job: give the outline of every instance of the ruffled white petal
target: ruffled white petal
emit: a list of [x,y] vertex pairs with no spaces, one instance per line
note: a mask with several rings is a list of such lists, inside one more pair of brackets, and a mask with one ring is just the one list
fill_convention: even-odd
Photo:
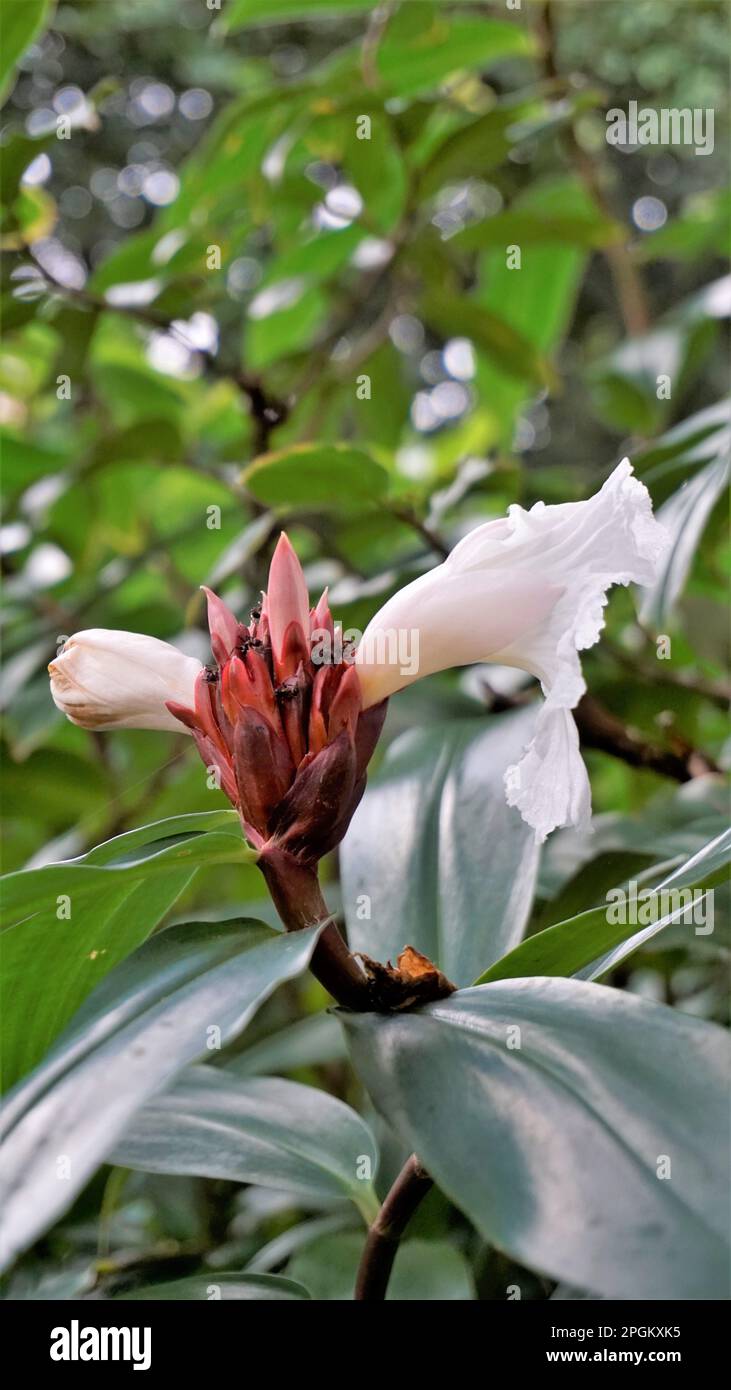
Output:
[[588,501],[556,507],[511,508],[511,517],[518,512],[515,536],[538,553],[542,547],[545,578],[552,584],[562,584],[563,591],[546,624],[499,654],[502,663],[517,665],[540,677],[546,701],[538,717],[535,735],[519,763],[507,769],[505,780],[509,804],[517,806],[540,842],[557,826],[585,824],[591,813],[589,784],[580,751],[576,727],[571,713],[586,689],[578,653],[596,644],[603,628],[607,591],[614,584],[651,583],[669,540],[654,518],[648,490],[633,475],[629,459],[620,463],[598,493]]
[[[513,505],[508,516],[477,528],[457,545],[445,562],[394,596],[369,624],[356,657],[366,705],[375,703],[414,679],[451,666],[490,661],[523,669],[539,677],[546,698],[531,742],[519,763],[505,774],[508,800],[534,828],[539,841],[559,825],[582,823],[590,814],[589,782],[579,750],[577,729],[570,713],[585,690],[578,652],[596,643],[603,627],[607,590],[614,584],[651,583],[668,540],[653,516],[650,496],[625,458],[596,495],[586,501],[550,506],[538,502],[530,511]],[[419,643],[418,670],[405,676],[388,646],[387,635],[400,630],[417,630]]]

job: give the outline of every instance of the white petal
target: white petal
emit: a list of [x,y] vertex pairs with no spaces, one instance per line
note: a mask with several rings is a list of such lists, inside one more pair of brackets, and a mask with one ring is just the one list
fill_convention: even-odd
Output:
[[72,722],[91,729],[142,728],[183,732],[185,727],[165,708],[169,699],[193,708],[195,683],[202,664],[169,644],[145,635],[105,629],[89,629],[73,635],[59,655],[49,666],[52,699]]
[[[626,458],[616,467],[599,492],[586,501],[550,506],[538,502],[529,512],[515,504],[507,516],[475,529],[457,545],[445,562],[394,596],[369,623],[356,657],[366,705],[374,703],[419,677],[452,666],[488,661],[521,668],[539,677],[546,699],[534,737],[519,765],[510,771],[509,798],[542,839],[557,825],[574,824],[590,814],[589,784],[579,751],[576,726],[569,713],[585,690],[578,652],[596,643],[603,627],[607,590],[614,584],[651,583],[669,540],[653,517],[650,497]],[[387,635],[400,629],[418,632],[419,667],[407,676],[392,654],[399,648]]]
[[534,736],[520,762],[508,768],[504,778],[508,805],[517,807],[525,821],[534,828],[536,841],[541,844],[552,830],[561,825],[587,826],[591,815],[591,793],[587,771],[580,752],[578,731],[570,710],[552,705],[547,700],[538,714]]

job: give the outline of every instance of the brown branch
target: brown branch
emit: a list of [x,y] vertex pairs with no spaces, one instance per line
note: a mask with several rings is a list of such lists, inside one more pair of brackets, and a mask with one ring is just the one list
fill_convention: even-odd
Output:
[[[708,755],[680,740],[676,740],[676,747],[669,750],[645,740],[627,726],[598,700],[586,693],[573,711],[582,748],[592,748],[604,752],[633,767],[646,769],[683,783],[696,777],[719,772],[718,766]],[[490,713],[496,713],[525,706],[532,702],[534,693],[531,688],[512,695],[501,695],[493,692],[488,682],[483,680],[482,684]]]
[[[619,307],[626,331],[629,336],[639,336],[647,332],[651,325],[651,316],[644,282],[626,245],[620,242],[611,244],[602,249],[613,279]],[[569,159],[597,209],[605,219],[616,220],[610,203],[604,191],[599,164],[595,155],[591,157],[583,150],[571,128],[564,133],[563,139]],[[549,79],[559,79],[556,56],[556,32],[554,7],[550,0],[545,0],[540,13],[539,28],[543,51],[544,70]]]
[[445,560],[450,552],[450,547],[441,535],[420,518],[413,508],[394,503],[390,503],[388,508],[392,516],[416,532],[424,541],[429,549],[440,555]]
[[379,76],[376,64],[377,53],[379,46],[394,10],[393,0],[382,0],[372,12],[361,50],[361,70],[364,83],[367,88],[376,88],[379,84]]
[[388,1282],[401,1238],[414,1212],[433,1185],[432,1179],[421,1165],[416,1155],[412,1154],[403,1167],[382,1205],[378,1215],[370,1228],[357,1275],[355,1290],[355,1301],[382,1301],[385,1297]]
[[726,712],[731,702],[731,686],[728,682],[707,680],[682,671],[667,670],[667,663],[657,661],[653,667],[632,657],[619,646],[605,636],[602,644],[604,649],[616,663],[638,680],[653,685],[660,685],[673,690],[696,695],[709,701]]
[[608,753],[634,767],[647,769],[682,783],[689,781],[695,777],[719,771],[717,765],[706,755],[679,740],[675,750],[668,750],[641,739],[592,696],[585,693],[574,713],[582,745]]

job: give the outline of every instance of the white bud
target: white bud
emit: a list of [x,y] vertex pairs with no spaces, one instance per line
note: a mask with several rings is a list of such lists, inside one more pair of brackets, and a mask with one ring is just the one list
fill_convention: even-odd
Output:
[[194,708],[196,679],[202,664],[167,643],[146,635],[103,629],[91,629],[76,634],[69,638],[60,654],[50,663],[51,693],[55,704],[74,723],[88,729],[141,728],[183,732],[186,728],[166,709],[166,700]]

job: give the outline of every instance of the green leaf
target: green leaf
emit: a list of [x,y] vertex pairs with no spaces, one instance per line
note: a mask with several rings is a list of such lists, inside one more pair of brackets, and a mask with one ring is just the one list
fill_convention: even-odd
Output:
[[[530,343],[533,356],[546,372],[546,355],[553,351],[567,332],[587,258],[586,251],[569,241],[561,246],[529,241],[524,245],[518,240],[521,251],[520,269],[513,268],[506,253],[507,242],[483,253],[479,259],[480,282],[474,291],[475,307],[502,316],[514,332]],[[521,381],[515,369],[485,346],[478,362],[478,386],[482,396],[500,421],[500,437],[507,449],[513,446],[516,417],[532,394],[526,387],[530,380],[527,372]],[[509,215],[526,217],[538,228],[544,219],[572,216],[579,220],[593,219],[592,203],[582,186],[572,177],[559,177],[535,183],[514,200]],[[489,228],[491,218],[475,225],[475,237],[481,227]]]
[[330,1065],[346,1060],[347,1052],[341,1030],[335,1018],[327,1011],[299,1019],[253,1043],[228,1062],[227,1069],[240,1077],[293,1072],[304,1068]]
[[535,214],[513,208],[468,225],[451,240],[457,249],[483,249],[517,244],[522,247],[549,244],[567,247],[598,249],[614,244],[624,239],[625,233],[621,225],[599,215],[561,214]]
[[258,1301],[295,1301],[309,1299],[310,1295],[306,1288],[291,1279],[275,1275],[255,1274],[212,1270],[207,1273],[158,1284],[140,1287],[131,1292],[116,1296],[116,1301],[140,1301],[161,1300],[184,1301],[251,1300]]
[[[29,892],[25,910],[16,894],[14,911],[28,913],[3,931],[0,951],[3,1015],[2,1079],[5,1091],[36,1065],[88,995],[110,971],[146,939],[190,883],[194,872],[177,869],[143,882],[126,872],[110,875],[94,874],[92,887],[80,881],[85,871],[58,867],[51,870],[34,870],[19,875]],[[39,898],[37,878],[41,874],[44,887]],[[65,916],[67,897],[70,917]]]
[[[54,138],[52,133],[37,137],[15,133],[2,143],[2,158],[0,162],[0,201],[5,209],[9,208],[19,193],[22,176],[38,155],[49,148]],[[5,4],[0,12],[3,16],[3,31],[5,27],[5,15],[8,3],[13,3],[13,0],[5,0]],[[20,8],[19,0],[15,0],[16,8]]]
[[[599,411],[615,431],[624,428],[639,434],[653,434],[660,428],[674,408],[673,404],[696,376],[716,341],[718,321],[731,313],[731,279],[727,277],[708,284],[665,314],[648,333],[621,342],[617,347],[590,367],[588,375]],[[672,401],[667,392],[659,393],[658,385],[672,382]]]
[[[273,1077],[240,1078],[233,1070],[199,1066],[184,1073],[171,1090],[149,1102],[137,1115],[112,1156],[114,1164],[144,1171],[205,1176],[284,1189],[303,1200],[327,1203],[346,1197],[353,1201],[368,1221],[379,1211],[371,1180],[377,1168],[377,1145],[365,1121],[344,1103],[316,1088]],[[358,1178],[360,1164],[369,1170],[369,1178]]]
[[259,1006],[284,981],[294,978],[307,967],[320,927],[282,935],[253,920],[219,924],[193,923],[161,931],[112,972],[86,1002],[45,1062],[8,1097],[3,1117],[5,1194],[2,1261],[8,1263],[62,1214],[123,1133],[132,1115],[193,1060],[206,1054],[213,1027],[218,1041],[224,1046],[244,1029]]
[[190,882],[198,866],[253,863],[255,855],[243,839],[237,813],[228,810],[173,817],[113,838],[74,860],[8,874],[1,879],[4,921],[0,967],[4,1020],[3,1083],[6,1088],[36,1064],[88,994],[111,969],[148,936]]
[[6,492],[11,493],[23,490],[39,478],[56,473],[62,469],[67,461],[66,455],[60,450],[17,438],[5,429],[0,434],[0,446],[3,462],[3,487]]
[[266,505],[283,509],[332,510],[348,512],[375,507],[388,488],[388,474],[383,467],[364,451],[345,445],[306,445],[292,447],[260,456],[245,470],[242,480],[253,496]]
[[[352,1228],[353,1214],[350,1209],[345,1206],[337,1208],[334,1212],[303,1221],[291,1226],[258,1249],[255,1255],[247,1264],[247,1271],[254,1273],[265,1273],[272,1269],[282,1267],[294,1253],[304,1248],[322,1235],[330,1234]],[[361,1232],[360,1239],[362,1243],[363,1237]]]
[[4,101],[13,84],[12,77],[13,70],[19,60],[48,22],[53,0],[2,0],[0,7],[0,26],[2,30],[2,60],[0,60],[0,101]]
[[[544,103],[538,98],[517,101],[512,95],[484,115],[452,131],[431,155],[420,176],[419,191],[422,196],[433,194],[445,183],[473,176],[475,170],[478,166],[482,175],[503,162],[512,148],[517,123],[544,110]],[[465,236],[464,232],[458,234],[455,244],[461,245]],[[499,219],[494,218],[474,225],[481,227]]]
[[[327,299],[320,288],[307,284],[306,277],[282,283],[281,288],[285,297],[294,296],[294,302],[256,317],[252,315],[247,319],[244,334],[244,360],[248,368],[257,371],[263,370],[279,360],[300,352],[311,345],[317,337],[327,312]],[[272,287],[261,294],[276,294],[276,288]]]
[[[576,974],[614,948],[635,938],[637,922],[616,922],[609,898],[604,904],[548,928],[530,937],[480,975],[475,984],[480,985],[494,981],[526,976],[565,976]],[[725,832],[665,879],[657,888],[641,895],[643,918],[653,936],[667,926],[684,918],[690,899],[678,902],[661,895],[671,889],[676,892],[683,889],[707,890],[725,878],[727,866],[731,860],[731,832]],[[612,965],[631,952],[626,949],[612,955]],[[605,965],[585,978],[593,978],[610,967]]]
[[731,209],[731,191],[727,187],[710,189],[690,194],[687,198],[681,212],[669,220],[666,226],[644,238],[634,250],[640,261],[650,261],[665,257],[684,260],[716,252],[723,257],[727,248],[729,216]]
[[675,425],[647,447],[633,454],[633,462],[636,474],[651,484],[653,499],[656,505],[670,494],[677,474],[684,476],[695,471],[698,464],[720,458],[731,445],[731,403],[723,400],[703,409]]
[[725,1213],[728,1190],[726,1116],[728,1036],[719,1028],[619,991],[575,980],[529,978],[468,989],[414,1013],[389,1016],[342,1014],[356,1067],[378,1108],[424,1164],[442,1190],[471,1219],[486,1239],[530,1268],[612,1299],[675,1299],[727,1297],[728,1257]]
[[[531,735],[536,709],[529,707],[483,720],[454,721],[403,734],[389,749],[382,767],[369,783],[341,849],[343,900],[351,946],[382,960],[393,959],[407,943],[426,954],[457,984],[469,984],[487,959],[496,959],[519,939],[531,908],[539,853],[530,827],[506,804],[503,782],[505,767],[518,758]],[[369,916],[362,917],[363,894],[369,899]]]
[[230,0],[220,18],[229,33],[250,26],[295,20],[315,20],[321,13],[325,17],[372,9],[373,0]]
[[493,311],[470,300],[438,291],[429,291],[422,306],[424,318],[444,337],[465,336],[484,352],[505,374],[544,388],[553,383],[554,377],[549,364],[529,339]]
[[[688,888],[701,895],[695,900],[695,914],[692,918],[695,931],[706,938],[715,928],[714,915],[715,900],[713,889],[728,882],[728,864],[731,857],[731,832],[726,831],[705,846],[688,861],[671,872],[658,887],[657,894],[663,891],[680,892]],[[651,921],[598,959],[578,972],[578,977],[593,980],[600,978],[624,960],[674,920],[688,927],[682,910],[673,912],[671,920]],[[701,908],[703,921],[699,921]]]
[[532,54],[536,43],[528,30],[504,20],[481,17],[471,18],[447,14],[441,7],[419,0],[412,0],[409,4],[399,8],[392,17],[376,52],[375,65],[381,81],[394,92],[403,95],[434,88],[452,73],[463,70],[480,71],[506,59]]
[[[408,1239],[399,1245],[386,1296],[387,1301],[467,1301],[476,1298],[471,1271],[463,1255],[449,1242]],[[287,1267],[292,1278],[305,1282],[313,1298],[326,1301],[350,1301],[353,1297],[356,1273],[363,1250],[363,1238],[357,1234],[344,1232],[321,1237],[296,1254]]]
[[713,508],[727,487],[729,476],[729,462],[727,458],[721,458],[706,466],[687,482],[658,510],[657,518],[669,534],[671,544],[662,564],[658,578],[652,586],[642,591],[640,620],[656,631],[664,633],[672,616],[675,605],[686,584],[698,545]]
[[191,864],[253,862],[257,856],[243,838],[238,813],[233,810],[221,810],[174,816],[122,834],[94,848],[81,858],[69,862],[74,865],[103,866],[108,869],[129,868],[146,873],[178,862]]

